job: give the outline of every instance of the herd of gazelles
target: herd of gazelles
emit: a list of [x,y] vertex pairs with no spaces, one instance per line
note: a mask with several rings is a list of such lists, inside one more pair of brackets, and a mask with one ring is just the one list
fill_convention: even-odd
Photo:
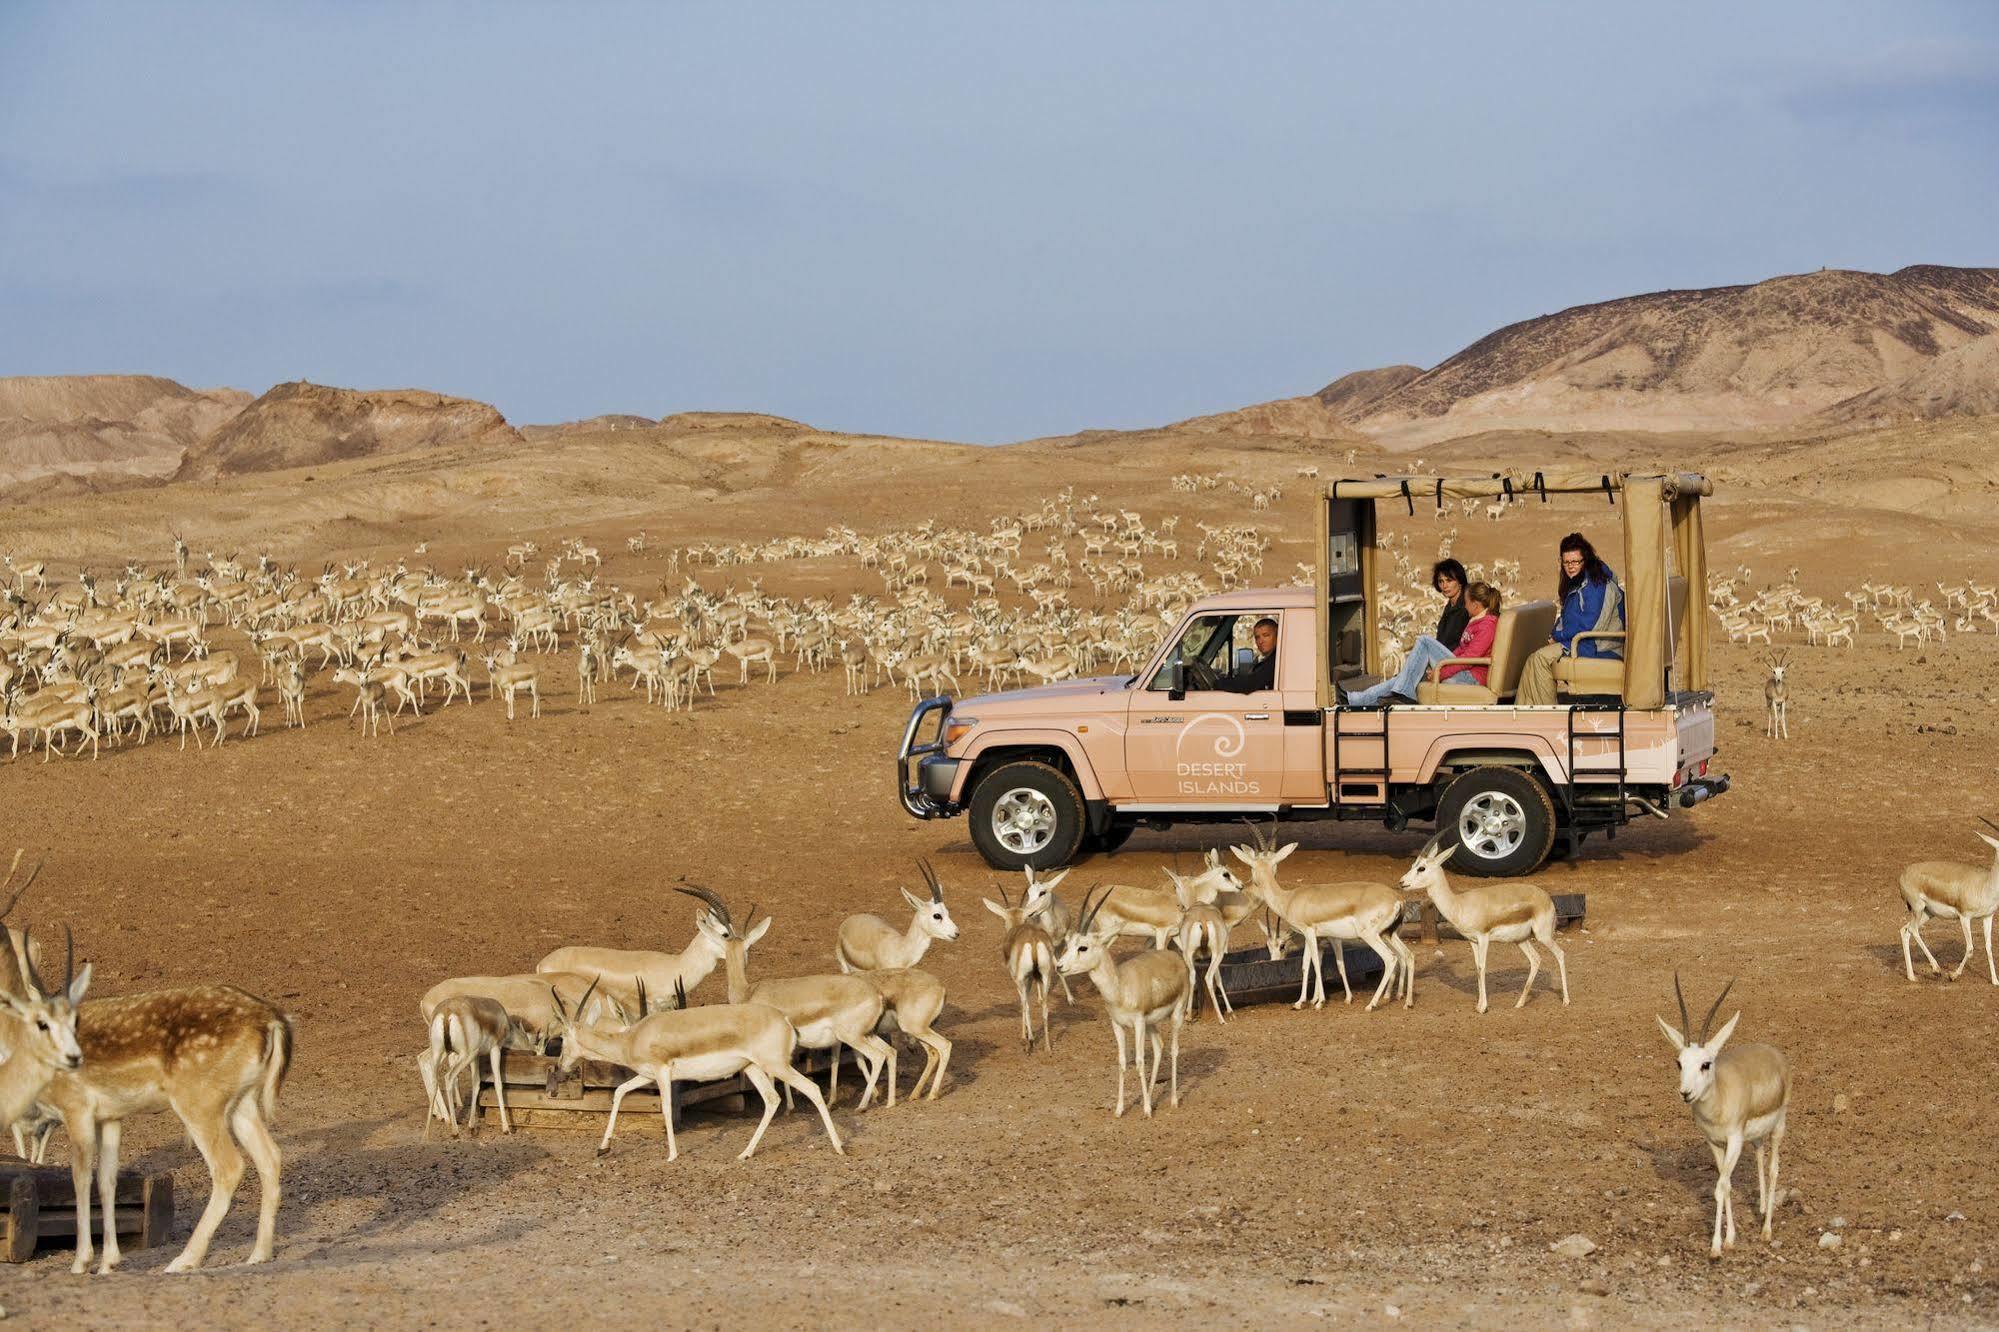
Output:
[[[861,1057],[865,1110],[885,1068],[887,1103],[896,1097],[894,1030],[923,1044],[928,1059],[910,1096],[937,1096],[952,1047],[933,1027],[945,1001],[942,981],[917,967],[932,941],[958,937],[935,874],[924,864],[928,899],[903,891],[913,917],[903,930],[872,914],[847,917],[836,935],[837,973],[750,983],[746,953],[771,927],[753,906],[739,925],[718,895],[695,885],[680,889],[701,901],[694,941],[680,954],[565,946],[546,956],[532,975],[447,980],[422,997],[430,1044],[419,1059],[430,1114],[457,1124],[463,1070],[490,1062],[503,1128],[509,1128],[500,1075],[503,1050],[561,1043],[565,1070],[589,1058],[625,1068],[598,1151],[607,1151],[624,1095],[648,1084],[660,1088],[670,1161],[677,1157],[670,1084],[743,1076],[763,1099],[763,1115],[741,1157],[751,1156],[776,1113],[779,1082],[814,1106],[836,1151],[845,1150],[827,1104],[837,1098],[838,1058],[827,1097],[793,1065],[797,1049],[849,1047]],[[92,967],[76,970],[70,945],[61,985],[45,983],[29,932],[8,925],[0,960],[0,1116],[13,1130],[17,1150],[38,1157],[55,1125],[67,1131],[77,1204],[75,1272],[92,1260],[91,1190],[102,1198],[103,1272],[118,1264],[115,1185],[123,1120],[162,1107],[177,1115],[211,1171],[211,1196],[170,1272],[200,1266],[250,1159],[258,1169],[262,1203],[249,1263],[271,1258],[280,1192],[280,1153],[268,1127],[294,1050],[292,1020],[272,1004],[231,986],[179,988],[85,1002]],[[1229,1006],[1214,977],[1230,928],[1260,911],[1272,956],[1292,931],[1306,943],[1298,1006],[1324,1003],[1319,944],[1357,938],[1380,956],[1384,973],[1368,1008],[1396,995],[1413,1005],[1414,955],[1395,933],[1403,915],[1400,895],[1384,883],[1280,887],[1276,867],[1296,849],[1263,837],[1230,850],[1250,871],[1246,885],[1211,851],[1198,875],[1169,874],[1171,889],[1093,888],[1072,924],[1054,889],[1064,876],[1029,873],[1022,901],[983,902],[1007,926],[1002,953],[1020,1000],[1023,1044],[1034,1046],[1031,1000],[1039,990],[1042,1047],[1048,1048],[1048,989],[1086,975],[1101,993],[1119,1048],[1118,1116],[1123,1114],[1128,1061],[1147,1116],[1165,1045],[1171,1043],[1170,1101],[1177,1106],[1177,1044],[1197,989],[1196,955],[1210,954],[1206,983],[1219,1020]],[[1731,1042],[1740,1013],[1713,1030],[1727,986],[1696,1028],[1674,976],[1680,1026],[1657,1019],[1678,1057],[1679,1090],[1717,1163],[1712,1256],[1735,1241],[1731,1178],[1745,1144],[1755,1150],[1764,1239],[1770,1239],[1791,1081],[1785,1056],[1769,1045]],[[1538,972],[1537,941],[1554,953],[1567,1005],[1566,969],[1550,897],[1531,883],[1503,881],[1456,891],[1442,868],[1454,848],[1440,835],[1423,848],[1399,886],[1425,895],[1472,947],[1482,1013],[1490,943],[1518,943],[1530,963],[1522,1006]],[[1953,981],[1974,956],[1973,923],[1982,923],[1990,980],[1999,987],[1991,930],[1999,904],[1999,838],[1978,833],[1995,853],[1991,867],[1927,860],[1907,867],[1898,884],[1909,915],[1900,931],[1906,978],[1915,980],[1910,941],[1943,973],[1920,932],[1930,918],[1958,920],[1966,947]],[[728,1003],[690,1006],[687,992],[721,964],[727,973]],[[1155,947],[1119,960],[1111,949],[1119,935],[1146,937]],[[3,921],[39,872],[39,864],[0,908]],[[17,852],[0,892],[10,887],[22,856]]]

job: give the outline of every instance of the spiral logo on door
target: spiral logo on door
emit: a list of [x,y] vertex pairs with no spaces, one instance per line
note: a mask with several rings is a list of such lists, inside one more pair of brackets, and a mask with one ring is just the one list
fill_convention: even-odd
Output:
[[1176,741],[1176,758],[1182,753],[1186,744],[1205,723],[1219,723],[1216,733],[1212,734],[1213,753],[1220,760],[1234,759],[1242,753],[1246,745],[1246,731],[1239,719],[1229,714],[1211,712],[1195,715],[1184,724]]

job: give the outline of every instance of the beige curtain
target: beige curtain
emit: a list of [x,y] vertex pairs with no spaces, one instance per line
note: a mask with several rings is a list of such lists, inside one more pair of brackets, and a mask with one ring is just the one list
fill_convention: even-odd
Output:
[[1381,652],[1379,638],[1380,619],[1378,578],[1379,554],[1377,547],[1377,505],[1365,504],[1357,507],[1357,542],[1365,594],[1364,617],[1364,667],[1369,676],[1380,676]]
[[1704,531],[1699,492],[1677,494],[1670,505],[1678,571],[1687,581],[1687,600],[1682,622],[1675,627],[1677,656],[1684,673],[1681,679],[1682,688],[1697,691],[1708,689],[1708,651],[1709,617],[1707,605]]
[[1625,605],[1625,703],[1631,709],[1654,709],[1664,706],[1666,673],[1672,652],[1667,629],[1666,488],[1661,477],[1626,476],[1623,489],[1624,543],[1623,568],[1618,571],[1623,582]]

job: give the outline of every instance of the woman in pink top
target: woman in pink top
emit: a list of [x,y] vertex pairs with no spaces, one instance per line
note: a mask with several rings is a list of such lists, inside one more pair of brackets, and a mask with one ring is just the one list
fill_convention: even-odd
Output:
[[[1340,695],[1346,707],[1374,707],[1390,701],[1414,703],[1418,684],[1451,658],[1489,656],[1496,634],[1499,593],[1487,583],[1474,583],[1465,592],[1467,608],[1476,611],[1456,645],[1445,645],[1429,635],[1419,636],[1398,674],[1367,689],[1348,693],[1341,686]],[[1483,666],[1452,667],[1444,681],[1483,684],[1488,670]]]

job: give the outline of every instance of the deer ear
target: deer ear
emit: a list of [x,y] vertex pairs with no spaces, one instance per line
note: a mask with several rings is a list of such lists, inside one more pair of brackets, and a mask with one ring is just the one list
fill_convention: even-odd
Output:
[[1233,855],[1247,865],[1254,865],[1254,860],[1245,847],[1238,845],[1231,845],[1230,850]]
[[91,979],[93,963],[86,961],[69,986],[67,994],[71,1005],[79,1004],[88,988]]
[[1718,1033],[1705,1043],[1710,1056],[1718,1055],[1731,1036],[1740,1016],[1739,1011],[1726,1022]]
[[1277,852],[1273,859],[1273,863],[1281,862],[1299,848],[1298,843],[1294,842],[1285,845]]
[[749,932],[744,941],[746,947],[754,944],[760,940],[768,930],[772,922],[770,917],[766,916],[763,920],[757,923]]
[[1052,892],[1071,873],[1071,869],[1065,869],[1050,877],[1041,880],[1042,886]]
[[927,905],[925,901],[912,894],[907,888],[899,888],[900,893],[912,909],[919,912],[925,911]]
[[1683,1035],[1664,1020],[1665,1019],[1654,1017],[1665,1036],[1672,1045],[1676,1051],[1684,1050],[1686,1046],[1686,1041]]
[[980,899],[987,910],[1004,921],[1008,918],[1009,913],[1007,909],[989,899]]

